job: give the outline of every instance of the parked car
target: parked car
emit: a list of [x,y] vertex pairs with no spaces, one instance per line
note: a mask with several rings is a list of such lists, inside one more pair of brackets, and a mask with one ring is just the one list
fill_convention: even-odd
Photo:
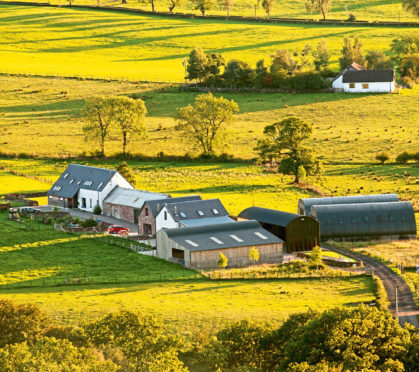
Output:
[[111,234],[120,234],[127,235],[129,232],[130,231],[129,228],[124,227],[117,225],[112,225],[108,227],[108,232]]
[[42,210],[38,209],[31,207],[21,207],[20,210],[21,213],[41,213],[41,211]]

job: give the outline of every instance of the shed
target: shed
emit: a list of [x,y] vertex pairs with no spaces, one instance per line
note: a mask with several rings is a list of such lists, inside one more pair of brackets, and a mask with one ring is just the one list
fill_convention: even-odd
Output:
[[400,200],[396,194],[377,194],[375,195],[362,195],[354,196],[332,197],[310,198],[303,198],[299,200],[298,205],[298,213],[301,215],[310,215],[310,209],[312,205],[320,205],[343,204],[373,203],[388,202],[396,202]]
[[283,252],[283,240],[263,229],[257,221],[242,221],[213,225],[188,227],[169,229],[162,229],[157,232],[157,253],[158,257],[174,262],[182,264],[189,268],[201,269],[208,268],[217,268],[220,251],[227,256],[229,267],[242,267],[247,266],[251,263],[249,260],[249,250],[255,247],[260,253],[259,263],[278,263],[282,262]]
[[317,219],[320,223],[320,228],[322,240],[332,239],[337,240],[362,240],[385,239],[416,239],[417,230],[415,216],[412,204],[409,202],[385,202],[383,203],[338,204],[332,205],[313,205],[310,212],[311,216]]
[[284,241],[286,246],[286,250],[288,253],[298,251],[310,250],[320,242],[320,231],[319,222],[315,219],[311,217],[271,209],[256,207],[251,207],[242,211],[238,216],[239,220],[255,220],[259,222],[261,226]]

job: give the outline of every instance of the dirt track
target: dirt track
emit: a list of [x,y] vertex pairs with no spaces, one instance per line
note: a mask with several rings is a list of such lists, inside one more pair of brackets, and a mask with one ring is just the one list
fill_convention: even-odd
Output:
[[402,326],[407,322],[413,325],[417,328],[419,328],[418,320],[416,316],[419,312],[415,305],[411,291],[409,287],[404,280],[384,264],[370,257],[354,252],[338,248],[327,246],[328,249],[355,259],[363,261],[364,266],[374,270],[374,274],[382,280],[390,303],[389,309],[394,316],[396,316],[396,302],[395,293],[397,287],[398,293],[398,306],[399,322]]

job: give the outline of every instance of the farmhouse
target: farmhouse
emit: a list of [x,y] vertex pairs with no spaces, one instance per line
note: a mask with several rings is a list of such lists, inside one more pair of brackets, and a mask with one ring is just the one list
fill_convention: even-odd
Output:
[[394,70],[362,70],[360,71],[349,71],[344,74],[342,79],[344,92],[354,93],[377,92],[393,92],[395,88],[395,81]]
[[310,208],[314,205],[321,205],[344,204],[374,203],[389,202],[396,202],[400,200],[396,194],[376,194],[374,195],[362,195],[354,196],[332,197],[308,198],[303,198],[299,200],[298,205],[298,213],[301,215],[310,215]]
[[358,71],[365,70],[365,68],[357,63],[355,62],[352,63],[352,64],[343,69],[341,73],[334,79],[332,83],[332,87],[336,89],[343,90],[344,88],[343,79],[343,75],[348,71]]
[[138,229],[139,235],[146,235],[154,237],[156,233],[156,218],[163,204],[168,204],[196,200],[201,200],[201,197],[198,195],[193,195],[191,196],[179,197],[173,198],[163,199],[165,200],[160,199],[146,200],[143,205],[138,215]]
[[289,253],[297,251],[311,250],[315,246],[319,244],[320,240],[320,229],[319,222],[315,219],[311,217],[270,209],[257,207],[251,207],[242,211],[238,216],[238,220],[255,220],[259,222],[263,228],[280,238],[285,242],[286,251]]
[[211,224],[211,219],[215,219],[212,224],[216,224],[230,222],[234,222],[228,217],[228,213],[219,199],[212,199],[208,200],[201,200],[185,201],[165,204],[164,202],[156,218],[156,230],[189,226],[207,225]]
[[138,224],[138,217],[145,201],[150,200],[163,200],[168,198],[171,196],[169,195],[134,189],[128,189],[117,186],[111,192],[105,199],[103,203],[103,214],[133,223]]
[[409,202],[385,202],[383,203],[338,204],[332,205],[313,205],[310,211],[310,215],[319,221],[322,240],[332,239],[337,240],[359,240],[382,239],[416,239],[417,230],[415,216],[412,204]]
[[282,262],[283,252],[283,241],[279,238],[262,228],[257,221],[242,221],[206,226],[202,226],[179,228],[160,230],[157,233],[157,256],[164,259],[182,264],[189,268],[199,269],[212,268],[216,268],[220,251],[228,258],[228,267],[242,267],[250,265],[249,256],[249,250],[253,247],[259,250],[260,256],[259,263],[277,263]]
[[77,208],[83,210],[92,212],[97,204],[103,209],[103,201],[110,192],[117,186],[133,190],[133,186],[120,175],[117,171],[108,169],[88,166],[75,164],[70,164],[48,192],[48,205],[64,207],[65,208]]

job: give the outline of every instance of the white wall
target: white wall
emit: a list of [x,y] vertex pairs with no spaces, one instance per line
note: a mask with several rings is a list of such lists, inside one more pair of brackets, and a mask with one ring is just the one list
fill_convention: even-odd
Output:
[[343,75],[340,75],[339,77],[335,79],[332,83],[332,87],[336,89],[342,89],[344,88],[343,81],[342,82],[343,78]]
[[[156,232],[157,232],[162,229],[175,228],[179,227],[179,225],[173,218],[168,211],[166,207],[163,207],[160,211],[156,217]],[[167,219],[164,218],[166,217]]]
[[[92,212],[98,203],[103,211],[103,201],[114,188],[115,186],[119,186],[124,188],[133,189],[134,187],[127,182],[119,173],[116,173],[108,183],[103,189],[102,191],[89,190],[81,188],[78,194],[78,208],[87,211]],[[84,197],[86,200],[86,206],[87,207],[83,208],[82,200]]]
[[355,86],[354,88],[350,88],[350,83],[343,83],[345,92],[354,93],[359,93],[380,92],[393,92],[395,87],[395,85],[394,81],[392,82],[382,82],[366,83],[369,85],[367,89],[362,88],[362,83],[355,83],[354,82]]

